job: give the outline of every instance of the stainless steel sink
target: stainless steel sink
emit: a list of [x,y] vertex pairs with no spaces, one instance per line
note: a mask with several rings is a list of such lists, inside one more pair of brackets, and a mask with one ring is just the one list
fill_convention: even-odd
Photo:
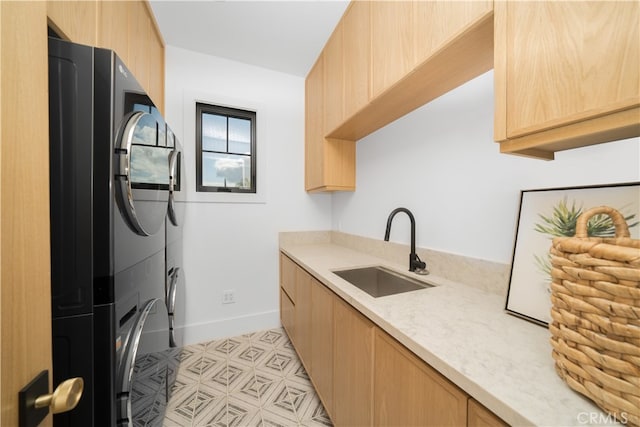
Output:
[[407,276],[402,275],[386,268],[377,266],[344,270],[338,270],[332,272],[375,298],[379,297],[391,295],[433,287],[433,285],[419,281]]

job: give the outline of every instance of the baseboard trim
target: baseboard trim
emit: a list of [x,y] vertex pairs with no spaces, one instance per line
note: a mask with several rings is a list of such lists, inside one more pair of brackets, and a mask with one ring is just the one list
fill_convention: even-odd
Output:
[[189,345],[224,338],[236,336],[262,330],[277,328],[281,326],[279,310],[269,311],[231,318],[221,319],[209,322],[189,325],[178,328],[178,332],[182,334],[183,338],[183,345]]

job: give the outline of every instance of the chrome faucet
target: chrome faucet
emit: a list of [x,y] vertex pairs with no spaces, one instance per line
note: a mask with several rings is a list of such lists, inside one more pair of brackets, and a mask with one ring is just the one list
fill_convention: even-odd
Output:
[[416,253],[415,238],[415,219],[412,213],[406,208],[400,207],[393,210],[390,214],[387,221],[384,240],[389,241],[392,222],[395,215],[400,212],[405,212],[409,217],[411,225],[411,250],[409,262],[409,271],[422,273],[426,272],[426,263],[421,260]]

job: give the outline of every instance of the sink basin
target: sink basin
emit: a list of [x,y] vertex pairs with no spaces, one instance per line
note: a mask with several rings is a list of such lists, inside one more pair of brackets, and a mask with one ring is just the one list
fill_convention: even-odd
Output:
[[332,271],[332,272],[375,298],[380,297],[418,290],[429,288],[434,286],[400,274],[380,266],[374,266],[345,270]]

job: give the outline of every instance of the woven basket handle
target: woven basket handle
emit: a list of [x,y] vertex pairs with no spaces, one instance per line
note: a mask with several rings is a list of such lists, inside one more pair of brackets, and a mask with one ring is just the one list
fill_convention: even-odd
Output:
[[628,226],[626,221],[621,213],[615,209],[607,206],[598,206],[590,209],[582,213],[578,218],[576,222],[576,230],[575,237],[584,238],[588,237],[587,228],[588,220],[593,216],[599,214],[607,214],[613,221],[615,228],[615,237],[630,237]]

